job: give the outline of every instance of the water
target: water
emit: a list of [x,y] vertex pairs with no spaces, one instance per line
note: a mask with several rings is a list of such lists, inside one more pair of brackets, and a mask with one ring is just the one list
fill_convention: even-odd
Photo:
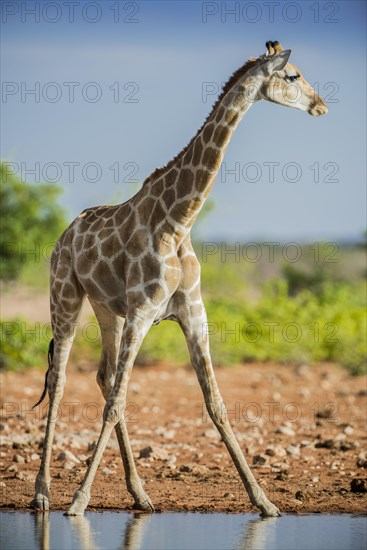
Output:
[[296,550],[362,550],[366,549],[367,517],[347,515],[287,515],[280,518],[261,519],[257,516],[250,514],[212,514],[184,513],[140,514],[134,515],[124,512],[86,512],[83,517],[68,518],[60,512],[40,514],[15,511],[0,512],[0,550],[60,550],[64,549],[99,550],[105,549],[128,550],[201,550],[227,550]]

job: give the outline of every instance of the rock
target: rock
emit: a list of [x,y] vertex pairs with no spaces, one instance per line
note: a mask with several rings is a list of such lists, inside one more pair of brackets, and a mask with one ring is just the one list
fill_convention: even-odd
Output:
[[14,464],[11,465],[6,468],[7,473],[8,472],[12,472],[17,473],[18,471],[18,467]]
[[319,477],[317,476],[313,476],[311,479],[312,483],[318,483],[319,481]]
[[340,446],[340,450],[345,452],[351,450],[356,449],[357,445],[354,441],[343,441]]
[[305,498],[305,496],[303,492],[299,490],[295,493],[295,498],[298,500],[303,501]]
[[295,372],[296,375],[302,377],[307,377],[310,373],[310,369],[309,365],[305,364],[296,367]]
[[276,445],[272,446],[268,446],[265,451],[265,454],[269,456],[283,457],[287,454],[285,449],[281,446],[279,445]]
[[25,459],[22,455],[18,454],[15,454],[13,457],[13,461],[19,463],[23,464],[24,462],[25,464]]
[[280,427],[276,429],[275,433],[278,433],[292,437],[296,435],[295,431],[291,428],[287,426],[280,426]]
[[357,459],[357,465],[358,467],[367,468],[367,451],[362,451],[364,452],[359,453]]
[[286,449],[286,453],[294,457],[300,457],[300,447],[297,445],[289,445]]
[[0,488],[5,488],[6,486],[5,482],[0,482]]
[[268,458],[266,455],[260,454],[258,454],[253,456],[253,465],[259,465],[261,466],[267,463],[268,462]]
[[174,455],[169,455],[167,459],[167,466],[172,469],[176,469],[176,465],[177,457]]
[[79,454],[81,455],[77,455],[79,456],[77,457],[80,462],[85,462],[87,461],[89,457],[88,456],[84,454]]
[[32,453],[30,457],[31,460],[33,461],[38,460],[40,459],[40,455],[36,453]]
[[275,478],[275,480],[284,481],[288,481],[287,472],[280,472]]
[[180,472],[184,472],[191,473],[195,475],[205,475],[209,473],[209,469],[206,466],[198,464],[190,464],[186,465],[183,465],[179,468]]
[[352,435],[354,432],[354,430],[352,426],[348,425],[344,427],[344,433],[348,436]]
[[154,460],[167,460],[168,458],[168,451],[164,448],[153,445],[152,446],[148,446],[140,450],[139,457],[140,458],[150,458]]
[[115,474],[116,472],[107,467],[105,467],[102,471],[103,474],[108,475]]
[[80,463],[80,460],[70,451],[67,449],[58,454],[57,460],[61,460],[59,461],[66,460],[71,461],[75,463]]
[[203,435],[208,438],[210,439],[214,439],[218,440],[220,439],[220,435],[217,430],[213,429],[206,429]]
[[36,474],[32,472],[23,471],[21,472],[17,472],[15,476],[17,479],[28,482],[34,482],[36,478]]
[[133,393],[137,394],[141,392],[141,386],[137,383],[130,383],[128,389]]
[[326,448],[330,449],[338,447],[338,446],[335,440],[331,439],[327,439],[329,440],[320,440],[316,443],[315,444],[315,448]]
[[64,469],[71,470],[75,467],[75,462],[71,461],[66,461],[63,466]]
[[329,419],[333,417],[335,413],[335,411],[334,407],[329,407],[325,406],[322,410],[317,411],[315,416],[318,418],[323,419]]
[[26,437],[31,435],[29,434],[23,434],[25,435],[20,435],[16,436],[13,438],[12,447],[14,449],[22,449],[26,447],[29,444],[31,437]]
[[271,466],[272,470],[276,473],[287,473],[289,470],[289,465],[287,462],[284,462],[280,463],[275,463],[271,464]]
[[176,433],[176,431],[174,430],[167,430],[165,427],[161,426],[155,430],[155,433],[164,437],[168,439],[173,439]]
[[1,422],[0,423],[0,431],[8,431],[8,427],[5,423]]
[[301,387],[297,392],[301,397],[305,398],[309,397],[311,393],[308,387]]
[[354,493],[367,493],[367,480],[365,479],[359,478],[355,478],[350,482],[351,490]]

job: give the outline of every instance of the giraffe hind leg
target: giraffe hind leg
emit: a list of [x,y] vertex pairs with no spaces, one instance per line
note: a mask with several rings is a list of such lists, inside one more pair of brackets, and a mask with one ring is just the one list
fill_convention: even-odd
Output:
[[66,378],[65,374],[67,362],[74,338],[79,314],[82,306],[84,295],[76,280],[71,276],[67,280],[68,286],[73,285],[74,290],[73,299],[68,301],[63,300],[63,285],[58,293],[55,292],[55,285],[51,285],[51,312],[53,336],[53,344],[49,349],[49,366],[46,376],[44,391],[39,402],[46,396],[46,387],[50,398],[46,430],[43,447],[40,469],[37,476],[35,486],[35,494],[30,506],[39,511],[47,511],[49,507],[50,469],[52,447],[58,410],[62,398]]

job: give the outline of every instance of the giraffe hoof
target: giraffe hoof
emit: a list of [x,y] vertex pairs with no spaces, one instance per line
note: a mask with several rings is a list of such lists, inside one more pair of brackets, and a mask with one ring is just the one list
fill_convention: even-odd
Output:
[[44,512],[49,510],[49,499],[45,496],[41,495],[37,495],[30,503],[30,507],[40,512]]
[[75,516],[83,516],[84,512],[84,507],[78,507],[74,505],[71,505],[69,509],[65,512],[64,513],[65,516],[70,516],[68,517]]
[[282,514],[278,508],[275,505],[271,504],[271,506],[267,507],[268,508],[262,510],[261,514],[260,514],[262,518],[275,517],[280,517],[283,515]]
[[151,512],[151,513],[154,512],[154,507],[149,497],[142,501],[136,501],[133,506],[133,509],[142,510],[142,511]]
[[89,497],[84,493],[80,490],[78,490],[74,495],[72,503],[69,508],[64,514],[64,515],[69,516],[82,516],[87,506],[89,501]]

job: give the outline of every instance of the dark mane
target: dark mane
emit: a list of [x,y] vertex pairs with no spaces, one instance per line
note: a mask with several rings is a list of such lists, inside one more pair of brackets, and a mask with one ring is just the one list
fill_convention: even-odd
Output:
[[214,104],[210,112],[202,125],[187,145],[172,159],[165,165],[154,170],[144,181],[143,186],[149,183],[152,179],[156,179],[171,168],[180,158],[182,158],[192,144],[200,133],[225,96],[239,79],[243,77],[255,64],[257,62],[257,58],[250,58],[246,63],[234,72],[223,87],[221,92]]

